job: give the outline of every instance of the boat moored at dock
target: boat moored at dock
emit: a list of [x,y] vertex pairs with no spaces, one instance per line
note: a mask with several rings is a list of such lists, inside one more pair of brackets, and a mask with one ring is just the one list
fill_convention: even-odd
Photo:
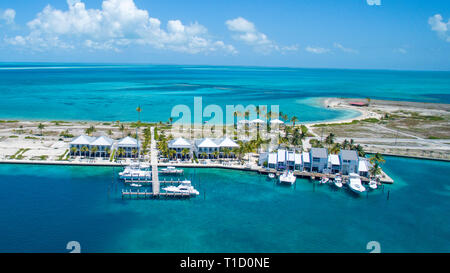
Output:
[[353,192],[358,193],[358,194],[366,191],[366,188],[362,185],[361,180],[359,175],[355,173],[350,173],[349,176],[349,184],[348,182],[349,187]]
[[296,177],[293,172],[289,171],[286,171],[280,175],[279,178],[279,182],[282,183],[287,184],[291,184],[291,185],[295,183],[296,181]]
[[172,166],[169,166],[165,168],[159,170],[159,173],[164,174],[183,174],[184,170],[182,169],[178,169]]
[[199,191],[198,191],[193,187],[194,186],[181,184],[182,185],[176,186],[169,186],[161,189],[163,190],[170,193],[182,193],[192,195],[199,195]]

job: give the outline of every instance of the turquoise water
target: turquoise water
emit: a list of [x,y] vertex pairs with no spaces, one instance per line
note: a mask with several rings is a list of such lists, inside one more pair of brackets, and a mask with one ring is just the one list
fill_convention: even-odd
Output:
[[194,96],[203,96],[203,105],[216,104],[225,109],[225,105],[279,105],[282,112],[298,116],[301,122],[355,117],[357,113],[349,111],[339,111],[320,108],[313,98],[330,96],[345,97],[366,97],[387,99],[450,103],[450,72],[442,72],[312,69],[245,67],[142,65],[103,65],[2,63],[0,67],[0,119],[17,119],[131,121],[137,119],[135,108],[139,104],[144,108],[140,118],[145,121],[168,121],[172,107],[179,104],[185,104],[192,108]]
[[[214,169],[186,169],[186,177],[194,176],[195,186],[201,190],[201,196],[191,200],[122,200],[120,196],[121,184],[114,180],[113,175],[118,169],[98,167],[31,166],[19,165],[0,165],[0,252],[68,252],[65,248],[68,241],[79,241],[83,252],[368,252],[365,245],[370,241],[379,241],[382,252],[450,252],[450,163],[433,161],[388,157],[385,169],[397,182],[393,185],[358,197],[346,189],[337,190],[328,185],[314,186],[308,180],[299,180],[295,188],[277,186],[256,173]],[[389,189],[390,199],[386,200]]]

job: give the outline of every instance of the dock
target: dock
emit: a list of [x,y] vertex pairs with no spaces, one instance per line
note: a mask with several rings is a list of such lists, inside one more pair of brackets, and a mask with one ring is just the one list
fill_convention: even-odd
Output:
[[151,156],[152,176],[152,185],[153,195],[157,195],[160,194],[160,187],[158,171],[158,152],[156,146],[156,142],[154,136],[154,127],[151,127]]
[[192,196],[188,193],[170,193],[162,192],[156,193],[153,191],[142,191],[136,190],[138,191],[126,190],[122,190],[122,199],[145,199],[166,198],[189,198]]

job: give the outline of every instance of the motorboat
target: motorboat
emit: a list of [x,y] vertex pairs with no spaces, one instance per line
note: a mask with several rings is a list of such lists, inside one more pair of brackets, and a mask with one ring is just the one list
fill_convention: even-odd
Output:
[[340,176],[336,176],[334,180],[334,185],[339,188],[342,188],[343,184],[342,182],[342,178]]
[[324,184],[328,182],[329,180],[330,179],[326,177],[322,177],[320,181],[318,181],[322,184]]
[[348,184],[350,188],[353,192],[358,193],[358,194],[366,191],[366,189],[361,183],[360,177],[358,174],[354,173],[350,173],[349,176],[349,184]]
[[150,180],[151,178],[151,172],[150,167],[148,164],[144,163],[133,163],[125,167],[122,172],[119,172],[119,177],[122,179],[144,180]]
[[142,184],[132,183],[131,182],[130,186],[135,187],[142,187]]
[[273,173],[269,173],[268,176],[270,179],[274,179],[275,178],[275,174]]
[[293,172],[289,171],[287,171],[285,172],[279,176],[279,182],[282,183],[292,184],[295,183],[296,179],[296,177]]
[[160,173],[167,174],[182,174],[184,171],[181,169],[176,169],[176,168],[172,166],[169,166],[165,168],[159,170]]
[[162,189],[170,193],[187,193],[190,195],[199,195],[199,193],[193,186],[181,184],[182,185],[176,186],[170,186],[163,188]]
[[377,189],[377,182],[373,180],[370,180],[369,183],[369,188],[373,190]]

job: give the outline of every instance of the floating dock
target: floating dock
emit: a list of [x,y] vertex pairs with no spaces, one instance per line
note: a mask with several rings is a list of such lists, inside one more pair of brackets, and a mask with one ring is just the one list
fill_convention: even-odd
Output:
[[163,192],[155,193],[152,191],[142,191],[136,190],[138,191],[126,190],[122,190],[122,199],[128,198],[129,199],[151,199],[164,197],[167,198],[189,198],[192,196],[188,193],[169,193]]

